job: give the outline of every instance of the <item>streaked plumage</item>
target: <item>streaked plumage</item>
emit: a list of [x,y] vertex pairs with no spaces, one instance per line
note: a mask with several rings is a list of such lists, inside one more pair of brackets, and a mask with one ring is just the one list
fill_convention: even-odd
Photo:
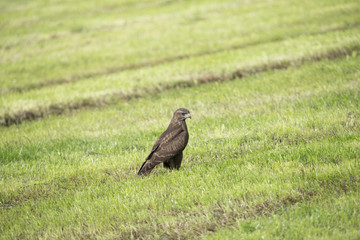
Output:
[[178,169],[180,168],[183,155],[182,152],[185,148],[188,142],[189,136],[185,120],[191,117],[189,110],[182,108],[176,110],[170,123],[166,131],[161,134],[154,145],[151,152],[146,159],[139,170],[138,175],[148,175],[157,164],[163,163],[165,168],[174,169]]

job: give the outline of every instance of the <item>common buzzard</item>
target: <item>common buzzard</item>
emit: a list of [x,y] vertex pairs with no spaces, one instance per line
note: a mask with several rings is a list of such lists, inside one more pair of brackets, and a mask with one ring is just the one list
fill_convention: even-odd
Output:
[[164,168],[174,169],[178,169],[180,168],[183,155],[182,151],[184,150],[188,142],[189,136],[185,120],[191,117],[189,110],[181,108],[176,110],[170,123],[166,131],[161,134],[154,145],[151,152],[146,159],[139,170],[138,175],[148,175],[153,169],[157,164],[163,163]]

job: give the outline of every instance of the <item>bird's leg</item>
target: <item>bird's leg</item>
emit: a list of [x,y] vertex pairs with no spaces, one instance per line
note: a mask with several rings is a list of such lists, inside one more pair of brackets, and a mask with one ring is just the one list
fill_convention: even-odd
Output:
[[163,163],[164,168],[169,168],[170,169],[171,168],[170,163],[172,161],[170,158],[170,160]]
[[178,171],[179,169],[180,168],[183,156],[182,150],[180,153],[175,156],[173,161],[174,163],[174,169],[175,167]]
[[163,166],[166,168],[170,169],[174,169],[176,167],[175,162],[175,158],[171,158],[173,159],[170,159],[167,161],[163,163]]
[[165,168],[173,169],[177,169],[178,170],[180,168],[183,155],[181,151],[180,153],[176,155],[172,158],[165,162],[163,164]]

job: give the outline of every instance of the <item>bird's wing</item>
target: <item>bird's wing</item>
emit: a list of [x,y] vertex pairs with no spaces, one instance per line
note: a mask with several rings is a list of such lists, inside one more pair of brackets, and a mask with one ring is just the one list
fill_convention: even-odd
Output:
[[149,174],[156,165],[166,162],[172,159],[180,153],[186,147],[188,139],[188,132],[180,126],[176,126],[169,128],[162,134],[160,136],[154,145],[151,152],[142,165],[137,175],[145,175]]
[[157,162],[160,158],[162,161],[166,161],[172,158],[185,148],[187,142],[184,141],[184,136],[186,133],[185,131],[181,129],[180,131],[172,132],[172,134],[167,135],[160,144],[156,151],[152,154],[156,157],[152,157],[151,161],[156,158]]
[[165,162],[177,155],[181,151],[183,150],[186,145],[186,142],[184,145],[183,141],[179,140],[183,138],[183,134],[188,134],[180,128],[178,129],[173,129],[173,131],[164,132],[159,138],[155,144],[152,151],[146,159],[139,170],[138,175],[149,174],[154,167],[160,163]]
[[151,158],[154,153],[159,151],[163,152],[164,151],[172,151],[173,147],[171,147],[175,142],[176,144],[176,138],[183,132],[184,132],[181,128],[178,128],[170,130],[167,130],[160,135],[153,147],[151,152],[146,159],[147,160]]
[[147,156],[146,160],[150,159],[153,153],[156,151],[163,139],[168,133],[167,129],[166,131],[161,134],[155,143],[151,151],[151,153]]

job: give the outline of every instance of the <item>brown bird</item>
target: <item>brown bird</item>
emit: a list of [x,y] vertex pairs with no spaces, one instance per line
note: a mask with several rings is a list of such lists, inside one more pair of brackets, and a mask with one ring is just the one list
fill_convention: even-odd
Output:
[[170,123],[166,131],[161,134],[154,145],[151,152],[146,159],[139,170],[138,175],[148,175],[153,169],[157,164],[163,163],[164,168],[175,169],[179,169],[181,165],[183,154],[182,152],[185,148],[188,142],[189,136],[185,120],[191,117],[189,110],[181,108],[176,110]]

